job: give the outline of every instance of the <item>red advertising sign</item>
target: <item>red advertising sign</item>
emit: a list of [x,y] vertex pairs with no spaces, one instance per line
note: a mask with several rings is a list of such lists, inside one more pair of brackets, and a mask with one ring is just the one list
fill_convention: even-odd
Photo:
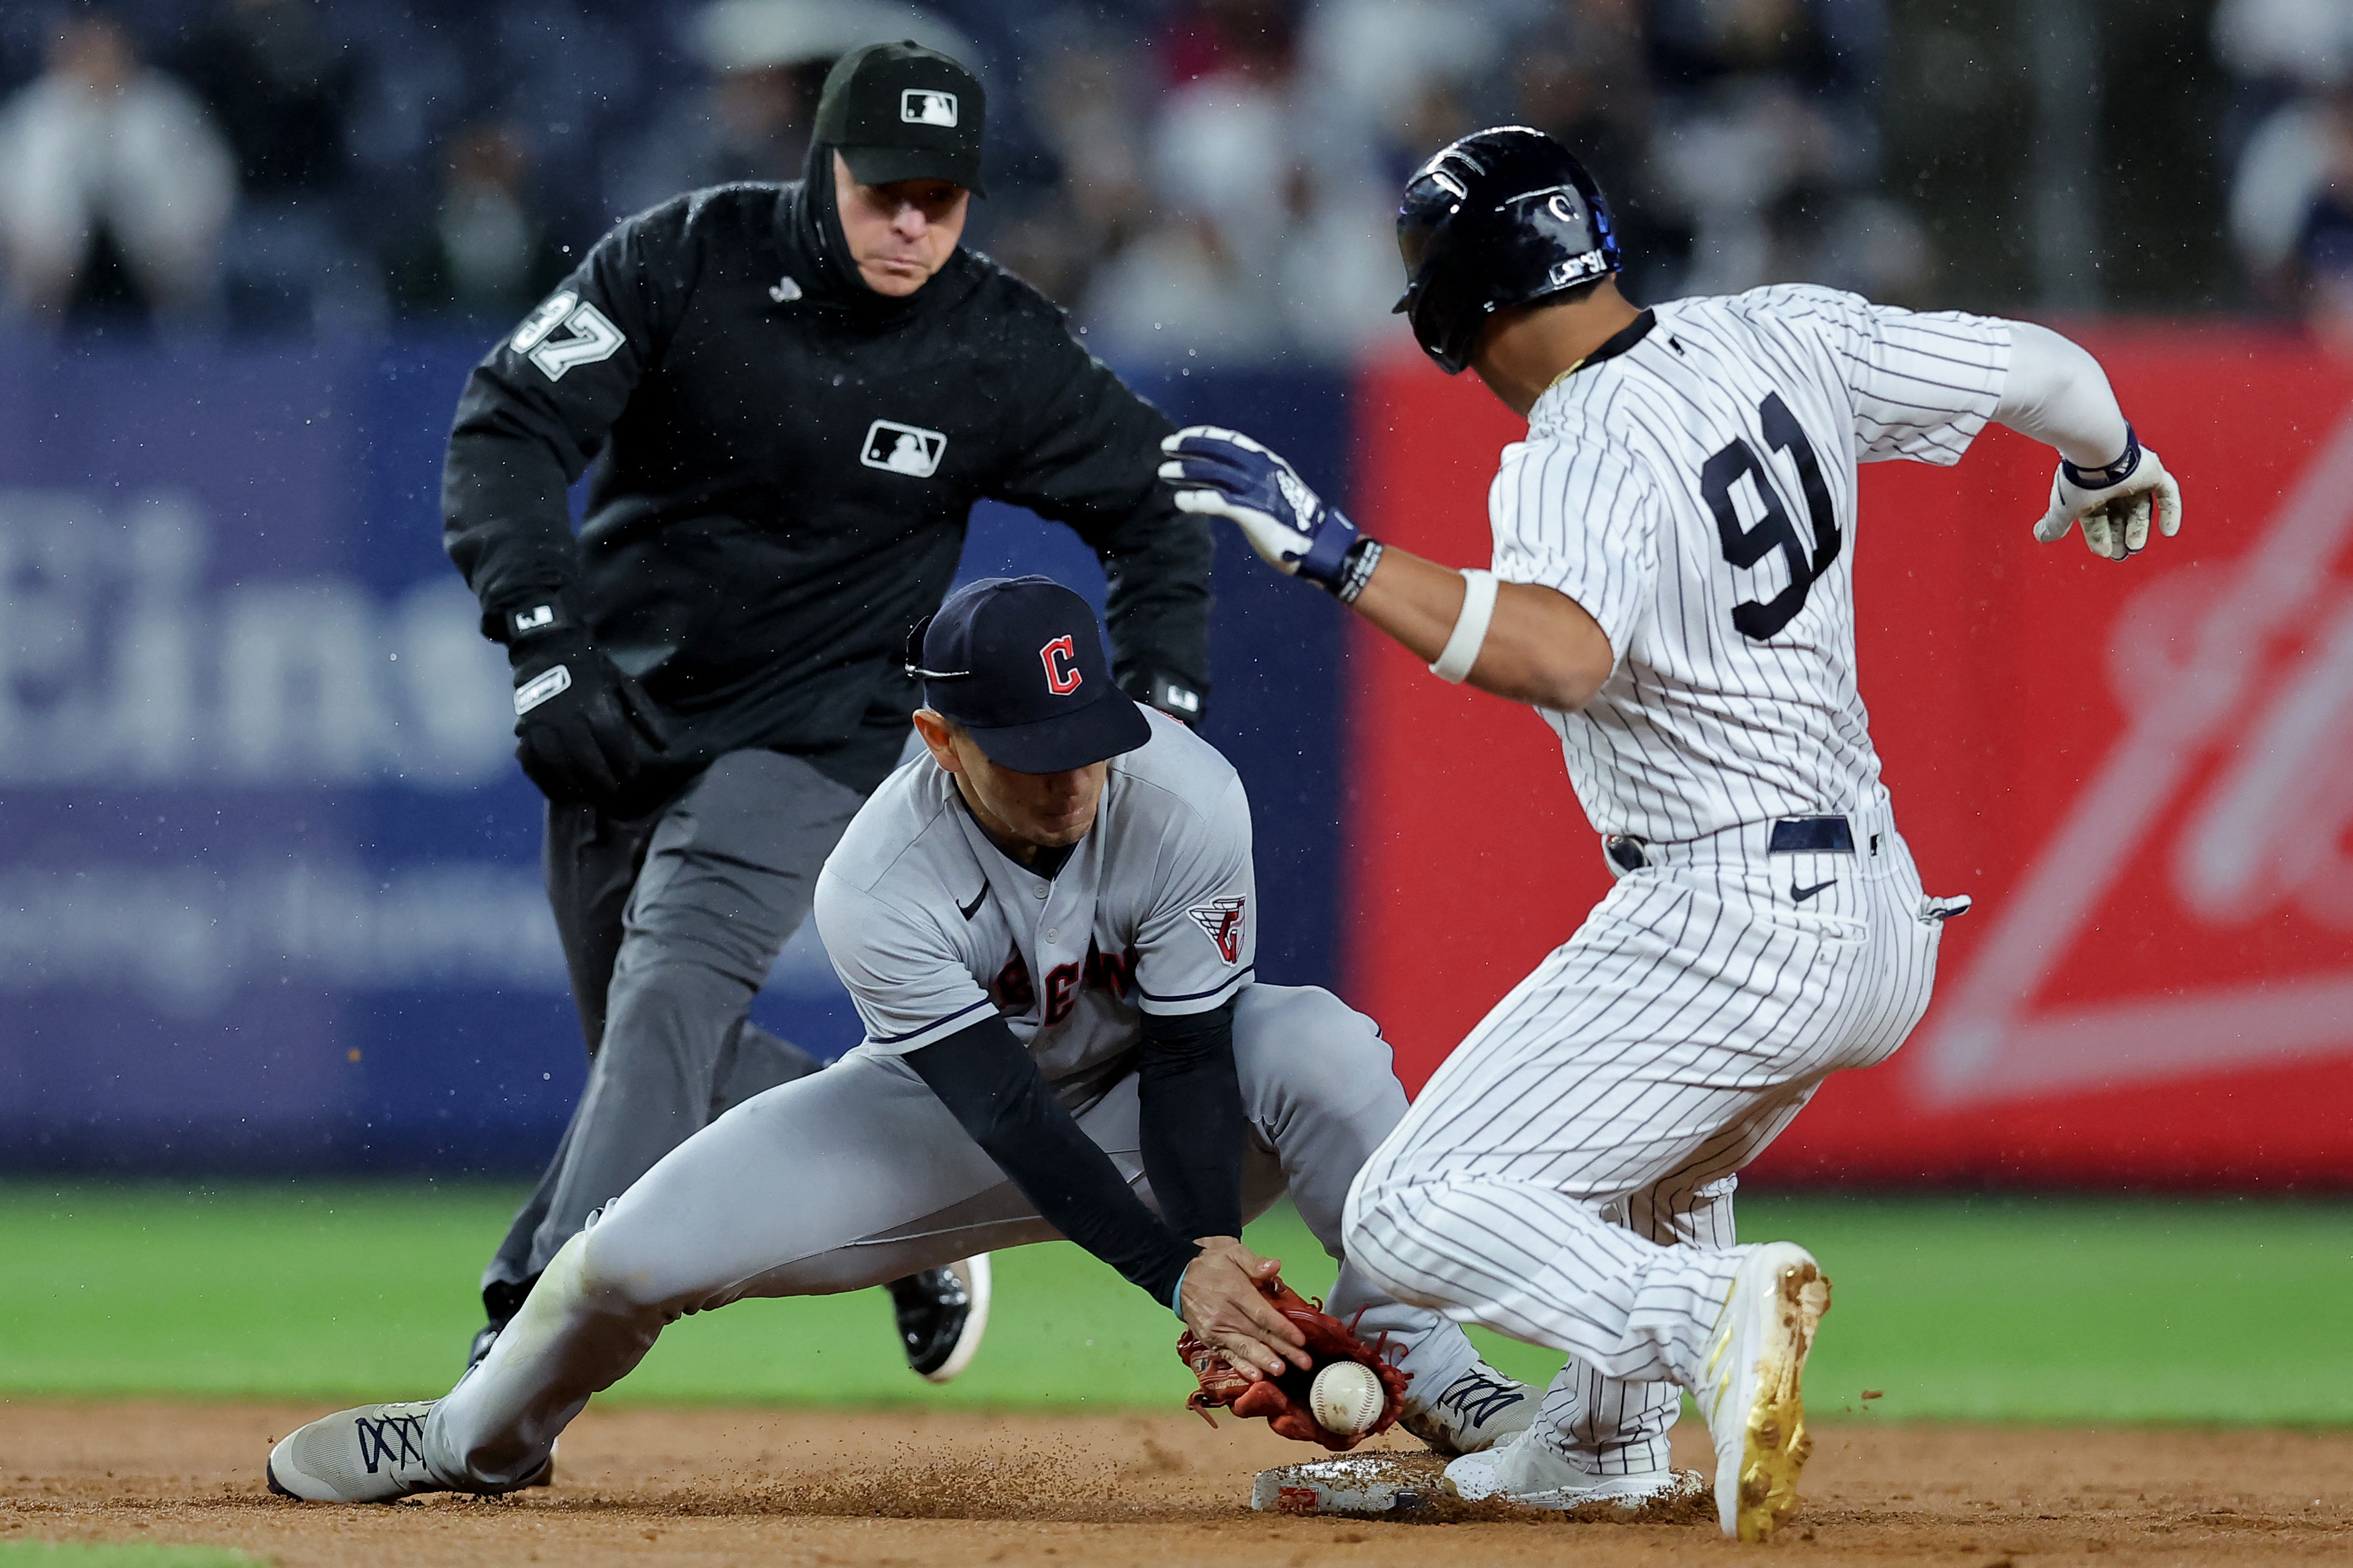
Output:
[[[1963,1180],[2119,1184],[2353,1184],[2353,373],[2295,340],[2222,329],[2113,330],[2089,335],[2143,435],[2184,483],[2184,534],[2121,566],[2030,539],[2050,484],[2046,449],[1994,428],[1954,470],[1896,463],[1867,468],[1855,535],[1860,675],[1898,816],[1932,894],[1970,893],[1977,909],[1947,928],[1935,1004],[1905,1048],[1883,1068],[1835,1079],[1757,1169],[1766,1178],[1890,1183]],[[1358,637],[1352,720],[1351,1000],[1382,1020],[1415,1087],[1491,1004],[1576,926],[1609,881],[1549,733],[1531,713],[1434,679],[1401,650]],[[1486,560],[1485,489],[1498,448],[1524,429],[1474,384],[1400,361],[1366,372],[1361,401],[1358,521],[1371,532],[1455,563]]]

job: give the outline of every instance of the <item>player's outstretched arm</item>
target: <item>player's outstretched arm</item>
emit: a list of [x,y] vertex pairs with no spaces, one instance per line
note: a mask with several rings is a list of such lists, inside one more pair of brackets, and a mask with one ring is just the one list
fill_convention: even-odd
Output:
[[1232,1237],[1179,1238],[1137,1198],[1117,1169],[1053,1095],[1037,1067],[1000,1018],[995,1016],[908,1054],[904,1059],[1054,1228],[1174,1310],[1250,1379],[1281,1373],[1288,1362],[1308,1368],[1303,1336],[1256,1289],[1260,1270],[1271,1275],[1280,1264],[1258,1258]]
[[2178,534],[2181,519],[2180,489],[2152,449],[2141,446],[2116,401],[2105,372],[2091,354],[2062,335],[2029,322],[2012,321],[2010,367],[1994,415],[1996,421],[2055,448],[2062,459],[2053,480],[2049,508],[2033,531],[2038,542],[2053,542],[2080,527],[2086,546],[2102,557],[2121,562],[2147,546],[2152,520],[2164,537]]
[[1613,668],[1613,653],[1599,626],[1573,599],[1545,586],[1498,582],[1492,574],[1459,572],[1365,537],[1338,510],[1324,504],[1283,459],[1245,435],[1214,426],[1191,426],[1166,439],[1160,476],[1176,490],[1176,506],[1187,511],[1225,517],[1240,527],[1257,552],[1280,570],[1318,584],[1427,662],[1442,679],[1467,682],[1504,699],[1569,711],[1588,703]]
[[[1613,668],[1612,651],[1602,629],[1576,601],[1550,587],[1497,581],[1484,572],[1474,576],[1387,545],[1353,605],[1362,616],[1432,666],[1434,672],[1512,700],[1569,712],[1589,702]],[[1475,627],[1478,602],[1492,584],[1493,599],[1482,637]],[[1472,659],[1466,672],[1452,675],[1448,667],[1448,653]]]

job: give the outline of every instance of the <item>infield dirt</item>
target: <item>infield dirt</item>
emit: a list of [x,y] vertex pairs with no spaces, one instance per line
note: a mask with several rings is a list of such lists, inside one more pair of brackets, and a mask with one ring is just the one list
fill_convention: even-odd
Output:
[[[1247,1505],[1256,1470],[1313,1456],[1250,1424],[1209,1429],[1190,1415],[1076,1416],[723,1409],[589,1411],[564,1436],[556,1487],[495,1502],[438,1496],[374,1509],[297,1504],[266,1495],[261,1465],[269,1441],[322,1412],[313,1406],[0,1401],[0,1538],[202,1542],[244,1548],[291,1567],[356,1563],[473,1568],[533,1562],[575,1564],[1119,1564],[1237,1563],[1289,1568],[1325,1563],[1662,1564],[1732,1560],[1712,1522],[1597,1523],[1535,1515],[1419,1523],[1257,1515]],[[1819,1426],[1802,1515],[1765,1554],[1840,1564],[1962,1565],[2314,1563],[2353,1560],[2353,1433],[2332,1431],[2010,1428],[1878,1425],[1863,1417]],[[1706,1469],[1704,1433],[1678,1431],[1683,1462]]]

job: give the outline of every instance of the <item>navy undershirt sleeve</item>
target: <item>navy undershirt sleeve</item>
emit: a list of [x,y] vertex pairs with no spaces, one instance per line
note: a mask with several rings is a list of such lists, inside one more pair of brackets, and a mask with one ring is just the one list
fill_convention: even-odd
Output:
[[1233,1051],[1233,1002],[1213,1009],[1176,1016],[1145,1014],[1140,1076],[1142,1158],[1152,1190],[1169,1227],[1181,1237],[1239,1236],[1242,1223],[1240,1177],[1244,1120]]
[[1199,1249],[1153,1215],[1129,1187],[1107,1154],[1081,1130],[1002,1019],[993,1016],[907,1055],[906,1059],[969,1134],[993,1159],[1050,1224],[1163,1304],[1170,1301],[1184,1271]]

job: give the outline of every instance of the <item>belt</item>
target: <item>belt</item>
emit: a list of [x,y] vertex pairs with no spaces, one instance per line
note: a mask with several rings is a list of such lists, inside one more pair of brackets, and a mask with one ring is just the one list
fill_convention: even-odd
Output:
[[1844,815],[1782,819],[1773,823],[1767,853],[1830,852],[1852,854],[1855,847],[1849,820]]
[[[1856,846],[1849,818],[1843,816],[1822,816],[1778,819],[1771,826],[1767,848],[1768,854],[1819,852],[1852,854]],[[1622,870],[1630,872],[1650,866],[1649,841],[1633,835],[1609,835],[1604,837],[1605,854]]]

